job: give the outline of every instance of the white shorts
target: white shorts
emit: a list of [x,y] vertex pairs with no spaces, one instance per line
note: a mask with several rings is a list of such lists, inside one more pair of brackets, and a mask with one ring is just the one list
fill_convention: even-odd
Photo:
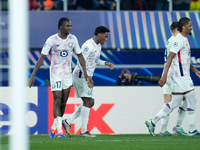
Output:
[[73,84],[75,92],[76,97],[80,98],[81,97],[89,97],[94,98],[94,93],[93,88],[89,88],[87,83],[85,79],[86,78],[80,78],[73,76]]
[[173,83],[171,78],[167,78],[166,82],[162,88],[163,90],[163,94],[170,94],[171,96]]
[[72,77],[62,78],[56,78],[50,77],[51,89],[51,91],[63,91],[61,90],[66,89],[70,87],[71,85],[72,87]]
[[194,89],[194,85],[192,80],[190,76],[185,76],[181,77],[172,77],[173,86],[172,87],[172,92],[185,93],[183,92],[189,91]]

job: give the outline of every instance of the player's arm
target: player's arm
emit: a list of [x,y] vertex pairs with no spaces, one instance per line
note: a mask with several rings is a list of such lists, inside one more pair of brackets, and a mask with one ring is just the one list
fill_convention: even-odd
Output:
[[43,63],[45,58],[47,55],[41,54],[41,55],[35,66],[30,78],[29,79],[29,87],[32,88],[30,87],[34,84],[35,80],[35,76],[37,72]]
[[99,66],[106,66],[110,67],[110,70],[112,70],[114,66],[115,65],[107,61],[104,61],[100,59],[98,59],[97,64]]
[[106,61],[105,64],[105,65],[110,67],[110,70],[112,70],[114,66],[114,64]]
[[79,54],[76,55],[78,55],[78,59],[81,66],[83,73],[84,71],[84,76],[87,82],[89,87],[92,88],[93,88],[93,84],[94,86],[92,78],[89,76],[87,74],[85,62],[85,60],[82,53]]
[[158,82],[159,86],[161,86],[161,87],[165,84],[168,72],[169,69],[171,65],[173,59],[176,55],[176,53],[170,51],[169,55],[168,56],[167,61],[165,66],[164,71],[162,76]]
[[196,76],[200,78],[200,71],[196,68],[190,63],[190,70],[194,72],[196,75]]

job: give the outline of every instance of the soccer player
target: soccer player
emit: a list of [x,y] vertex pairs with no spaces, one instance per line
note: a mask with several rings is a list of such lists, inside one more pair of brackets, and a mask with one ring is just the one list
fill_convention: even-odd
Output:
[[[187,102],[184,97],[184,99],[180,107],[179,106],[178,114],[177,123],[173,130],[176,134],[181,134],[179,135],[187,136],[187,134],[181,127],[181,125],[185,116],[187,107]],[[178,22],[174,22],[170,25],[170,29],[172,33],[172,35],[168,40],[166,46],[164,60],[165,58],[165,63],[166,65],[167,58],[169,54],[170,51],[169,50],[171,49],[173,41],[175,38],[175,37],[179,32],[177,28],[179,23]],[[168,77],[169,79],[171,75],[168,73],[166,82],[163,87],[163,91],[164,103],[166,104],[170,102],[172,98],[171,92],[172,93],[170,85],[171,85],[170,80],[171,82],[170,78],[168,81]],[[169,115],[165,115],[161,120],[161,130],[159,134],[161,136],[171,136],[171,133],[167,131],[167,126],[169,119]],[[169,70],[172,68],[170,66]],[[167,71],[169,72],[171,71]]]
[[[169,114],[172,110],[180,105],[184,96],[187,100],[187,111],[189,126],[189,131],[188,135],[191,136],[200,136],[200,134],[197,130],[195,126],[196,116],[195,105],[196,107],[196,97],[195,95],[193,82],[190,76],[190,68],[200,79],[200,71],[198,70],[191,64],[190,59],[190,46],[188,40],[186,36],[191,33],[192,29],[193,29],[192,24],[189,18],[185,17],[184,17],[179,20],[179,25],[178,29],[180,33],[178,33],[173,42],[173,45],[168,56],[168,57],[164,70],[164,72],[161,78],[158,83],[161,87],[166,83],[166,78],[168,81],[169,79],[170,78],[167,79],[168,72],[168,70],[171,75],[170,81],[171,79],[172,95],[172,100],[168,103],[163,105],[162,109],[158,112],[154,118],[149,120],[145,121],[145,123],[149,131],[152,136],[155,136],[155,126],[158,121],[165,116]],[[169,69],[171,65],[172,70],[169,70]]]
[[52,126],[50,130],[49,138],[54,138],[56,129],[58,133],[57,137],[59,138],[63,138],[67,137],[63,134],[62,127],[62,117],[64,113],[65,109],[66,103],[68,99],[72,83],[72,71],[71,67],[72,59],[72,54],[74,50],[77,53],[80,64],[83,68],[84,76],[83,81],[84,79],[87,84],[88,82],[88,86],[93,87],[93,82],[91,78],[87,74],[85,66],[85,61],[81,52],[77,38],[74,35],[70,34],[72,26],[72,25],[71,21],[67,18],[64,18],[64,17],[59,20],[58,25],[59,33],[53,35],[48,38],[42,49],[41,55],[35,66],[35,67],[29,80],[29,87],[31,88],[35,81],[35,76],[37,72],[41,66],[45,58],[48,54],[51,49],[52,55],[50,69],[50,76],[51,90],[53,94],[54,100],[53,113],[54,117],[54,121]]
[[[73,114],[69,116],[69,118],[62,121],[63,126],[65,129],[66,133],[71,136],[70,127],[71,123],[77,118],[81,115],[81,131],[80,136],[83,137],[95,137],[95,135],[90,134],[87,130],[87,126],[89,118],[90,108],[93,107],[94,103],[94,95],[93,88],[88,87],[86,82],[83,77],[84,74],[78,62],[78,64],[75,68],[73,72],[73,84],[75,91],[75,93],[76,97],[80,97],[82,99],[83,103],[77,108]],[[114,65],[111,63],[106,61],[102,61],[100,58],[101,50],[101,45],[103,45],[107,40],[110,30],[103,26],[100,26],[95,29],[94,37],[86,41],[82,46],[82,51],[84,58],[86,62],[86,68],[88,75],[92,77],[94,72],[97,65],[104,66],[109,66],[112,71]]]

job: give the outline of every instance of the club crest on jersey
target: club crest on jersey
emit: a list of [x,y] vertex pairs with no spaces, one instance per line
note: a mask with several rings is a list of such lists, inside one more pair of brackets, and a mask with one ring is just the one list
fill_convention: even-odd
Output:
[[73,43],[68,43],[68,46],[71,48],[73,48]]
[[88,46],[84,47],[84,51],[86,52],[90,49],[87,47]]
[[176,42],[174,42],[174,47],[177,47],[178,45],[178,43]]
[[54,83],[52,86],[52,88],[53,90],[56,86]]
[[68,56],[68,52],[64,50],[60,52],[60,56],[63,57],[67,57]]

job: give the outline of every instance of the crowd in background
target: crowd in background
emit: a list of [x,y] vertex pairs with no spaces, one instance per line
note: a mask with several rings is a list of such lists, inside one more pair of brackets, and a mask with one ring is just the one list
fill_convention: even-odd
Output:
[[[120,3],[120,10],[169,10],[169,0],[121,0]],[[68,0],[68,10],[116,10],[116,1],[114,0]],[[30,10],[63,10],[63,0],[29,0],[29,6]],[[200,0],[173,0],[173,10],[200,10]]]
[[[169,1],[171,0],[120,0],[120,10],[147,10],[169,10]],[[68,0],[68,10],[116,10],[116,1],[114,0]],[[38,10],[43,10],[47,11],[52,10],[63,10],[63,0],[29,0],[29,10],[33,11]],[[173,5],[172,10],[176,11],[177,10],[200,10],[200,0],[173,0]],[[8,3],[7,5],[8,0],[1,0],[2,6],[1,10],[7,10]]]

